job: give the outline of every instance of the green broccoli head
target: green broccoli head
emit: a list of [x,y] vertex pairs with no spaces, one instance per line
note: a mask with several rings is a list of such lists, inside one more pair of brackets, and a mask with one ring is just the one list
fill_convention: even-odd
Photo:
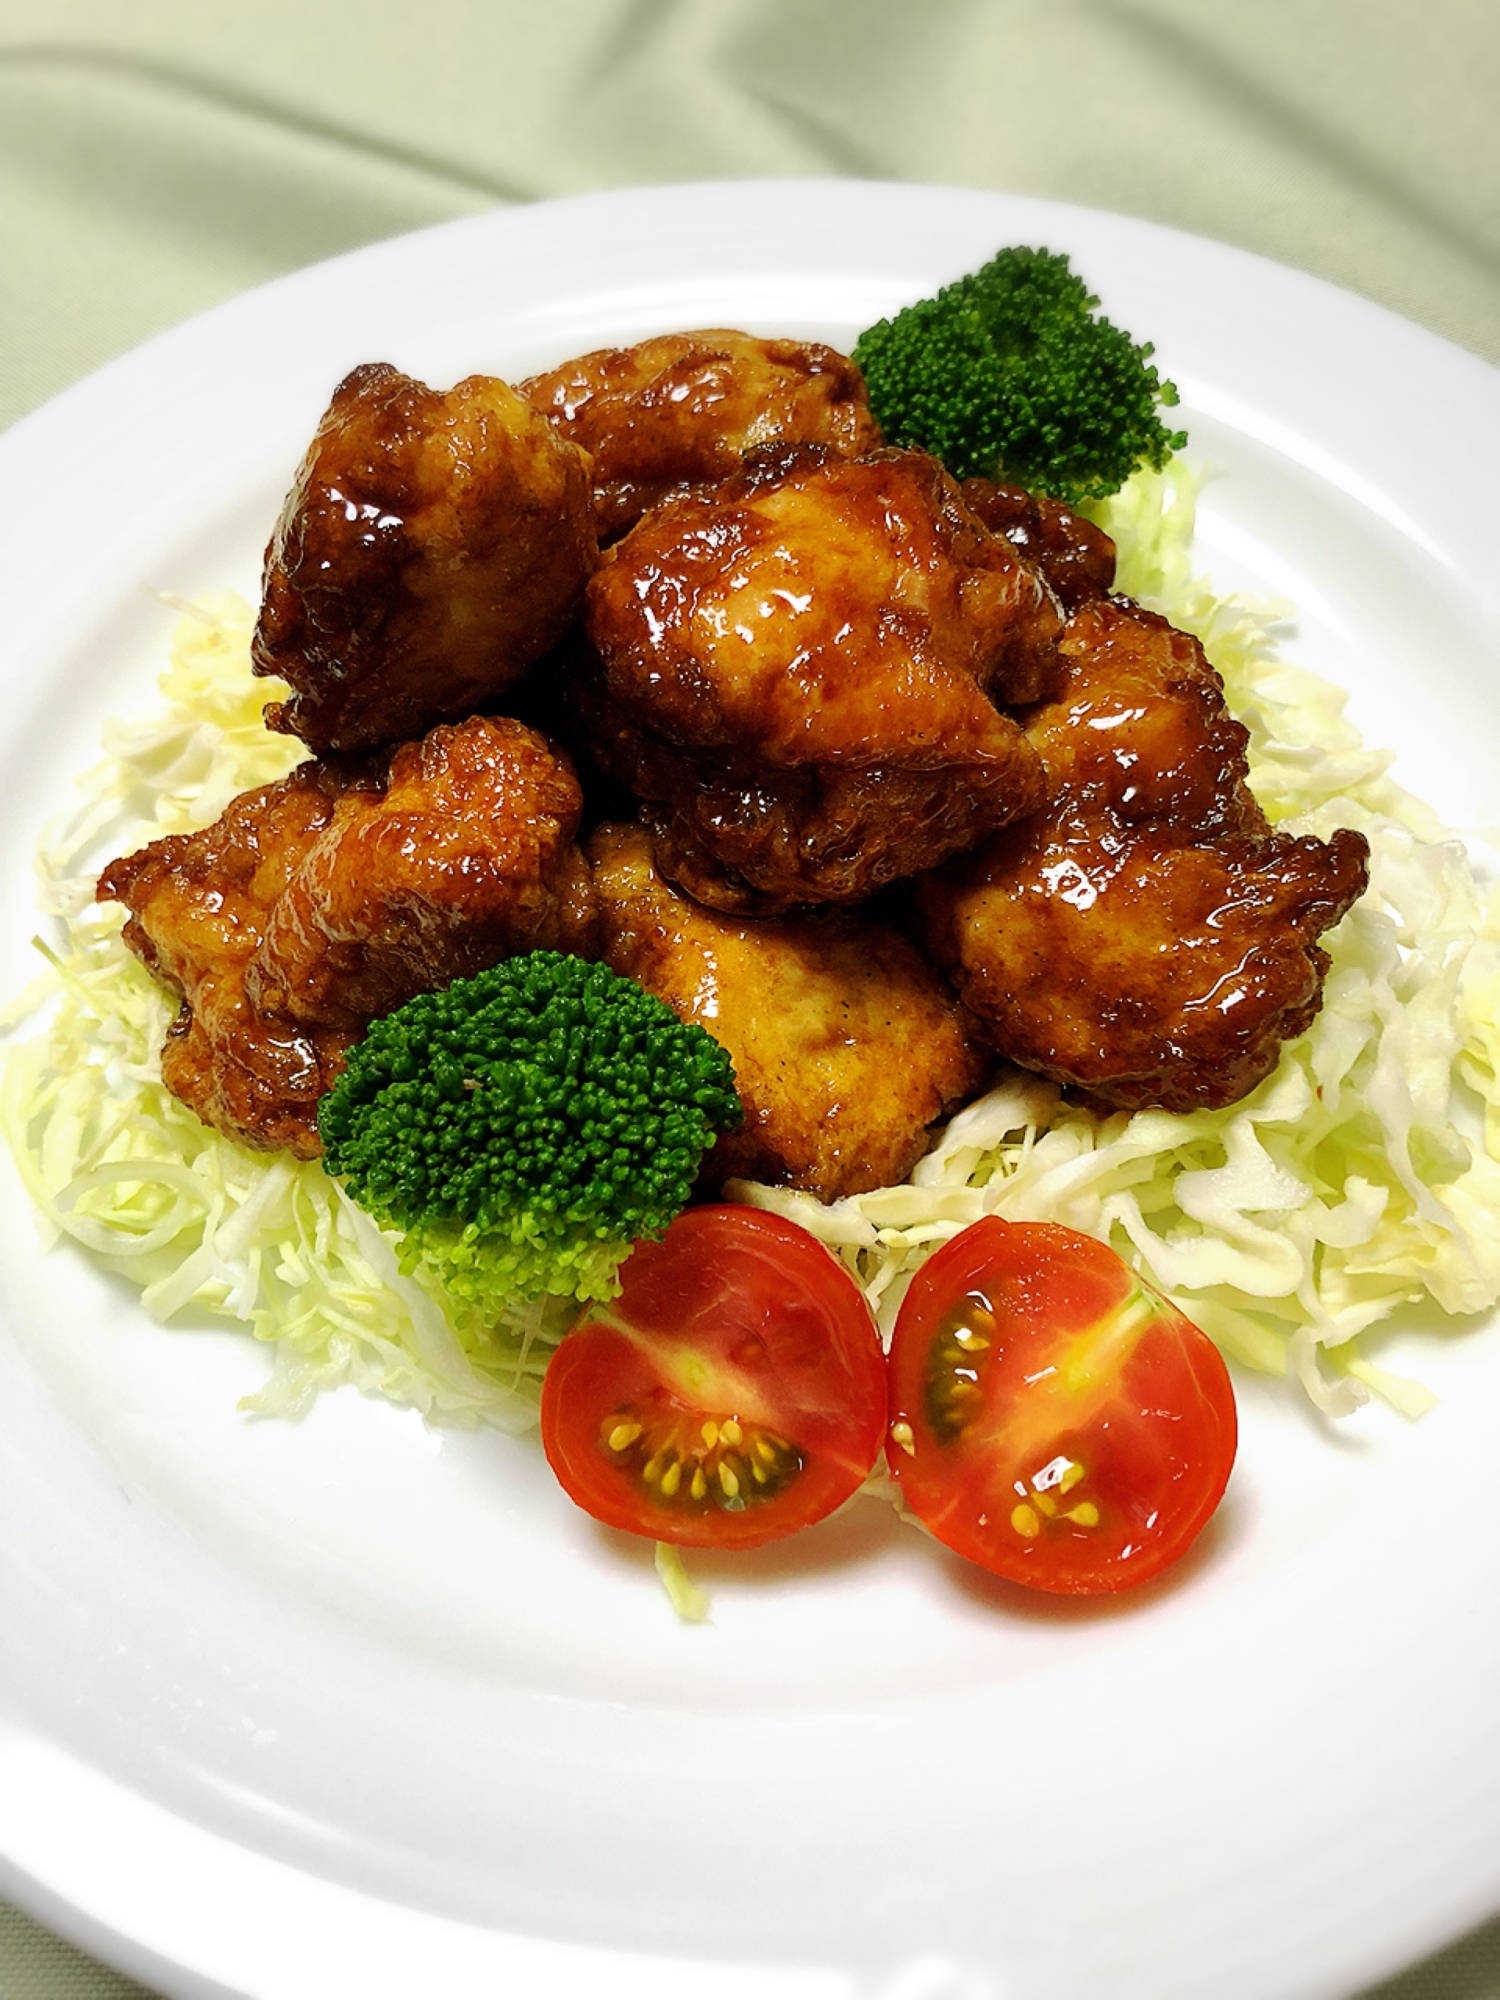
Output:
[[603,966],[539,950],[412,1000],[374,1023],[318,1111],[326,1167],[375,1218],[404,1232],[403,1269],[426,1262],[462,1309],[493,1317],[508,1305],[548,1293],[593,1300],[614,1295],[617,1269],[636,1239],[660,1235],[688,1201],[704,1151],[743,1118],[730,1058],[713,1039],[634,983]]
[[1165,430],[1157,406],[1177,403],[1177,390],[1150,365],[1151,344],[1139,344],[1095,311],[1099,303],[1061,254],[1018,246],[1000,251],[986,266],[868,329],[857,341],[852,355],[864,372],[873,409],[890,444],[919,444],[939,459],[955,477],[999,477],[1069,502],[1114,493],[1142,461],[1158,468],[1187,441],[1184,433]]

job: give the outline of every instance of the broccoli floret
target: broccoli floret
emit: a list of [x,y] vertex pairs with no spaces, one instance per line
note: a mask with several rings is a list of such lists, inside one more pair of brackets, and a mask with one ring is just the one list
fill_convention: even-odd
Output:
[[409,1272],[425,1261],[463,1311],[495,1317],[508,1304],[549,1294],[604,1299],[618,1291],[616,1271],[637,1238],[659,1236],[688,1200],[702,1156],[717,1134],[739,1125],[742,1115],[729,1056],[702,1028],[682,1022],[665,1004],[607,967],[539,950],[412,1000],[373,1024],[318,1110],[326,1166],[365,1210],[404,1233],[401,1262]]
[[852,355],[864,372],[873,409],[889,443],[922,445],[960,479],[973,475],[1001,478],[1070,502],[1114,493],[1142,461],[1158,468],[1187,441],[1184,433],[1165,430],[1156,406],[1177,404],[1177,392],[1150,363],[1151,344],[1139,344],[1095,311],[1099,303],[1061,253],[1015,246],[1001,251],[984,267],[868,329],[857,341]]

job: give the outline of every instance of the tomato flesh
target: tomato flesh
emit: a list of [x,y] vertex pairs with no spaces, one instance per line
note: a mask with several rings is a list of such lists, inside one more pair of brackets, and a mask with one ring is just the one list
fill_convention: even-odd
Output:
[[1003,1577],[1055,1594],[1099,1594],[1143,1583],[1181,1556],[1214,1513],[1236,1455],[1237,1419],[1227,1368],[1212,1341],[1141,1281],[1106,1245],[1055,1224],[1015,1224],[987,1217],[947,1243],[914,1277],[900,1311],[889,1357],[891,1420],[886,1459],[910,1510],[947,1546]]
[[621,1297],[591,1309],[561,1342],[544,1379],[541,1408],[542,1442],[552,1468],[576,1504],[610,1526],[680,1545],[748,1549],[823,1519],[859,1488],[878,1456],[886,1425],[886,1371],[873,1320],[858,1287],[833,1257],[804,1230],[765,1211],[723,1204],[685,1211],[658,1242],[638,1245],[623,1268]]

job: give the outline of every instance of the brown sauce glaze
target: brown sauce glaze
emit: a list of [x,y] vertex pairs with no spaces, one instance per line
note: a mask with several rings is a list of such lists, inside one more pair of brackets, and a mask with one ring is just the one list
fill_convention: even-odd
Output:
[[1235,1103],[1275,1067],[1282,1041],[1303,1032],[1317,1012],[1328,959],[1315,940],[1342,916],[1366,886],[1368,849],[1359,833],[1339,830],[1328,842],[1271,831],[1246,784],[1245,731],[1225,709],[1220,682],[1195,640],[1126,599],[1090,602],[1071,619],[1062,644],[1069,679],[1060,699],[1039,709],[1027,730],[1053,785],[1051,805],[920,884],[925,935],[999,1053],[1113,1106],[1184,1110]]
[[255,671],[285,678],[295,692],[267,709],[267,723],[323,753],[361,751],[416,737],[442,718],[457,720],[492,702],[526,667],[555,646],[577,615],[595,556],[589,462],[502,381],[476,375],[441,394],[381,363],[355,369],[338,388],[298,472],[267,551],[263,601],[253,645]]
[[996,704],[1035,703],[1060,684],[1059,611],[1050,590],[1011,547],[973,520],[948,475],[926,454],[886,450],[856,461],[805,446],[763,455],[710,495],[666,501],[606,554],[588,592],[588,630],[602,665],[604,761],[638,791],[663,838],[662,865],[701,899],[735,909],[854,899],[959,849],[1040,803],[1041,773],[1017,723]]
[[97,895],[129,906],[126,941],[185,1002],[162,1059],[167,1085],[209,1123],[247,1144],[317,1155],[316,1106],[371,1018],[523,949],[590,947],[594,912],[587,872],[574,841],[582,799],[572,769],[538,734],[513,721],[476,717],[401,747],[392,758],[349,767],[311,761],[277,784],[242,795],[210,828],[158,841],[104,870]]
[[737,471],[748,453],[767,447],[811,442],[853,457],[877,448],[882,441],[856,364],[827,346],[784,339],[761,339],[732,330],[716,329],[651,338],[628,348],[599,350],[518,385],[520,390],[564,438],[587,451],[593,460],[596,521],[601,544],[617,539],[647,511],[675,493],[715,485]]

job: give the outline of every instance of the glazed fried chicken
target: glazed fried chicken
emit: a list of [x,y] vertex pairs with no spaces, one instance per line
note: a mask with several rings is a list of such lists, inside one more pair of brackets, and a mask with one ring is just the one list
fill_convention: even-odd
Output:
[[319,835],[328,827],[347,780],[327,765],[310,761],[280,781],[236,798],[214,825],[197,833],[167,837],[110,864],[98,879],[97,900],[118,900],[132,911],[123,937],[154,975],[184,999],[161,1050],[161,1073],[168,1088],[209,1124],[247,1144],[269,1149],[287,1147],[303,1158],[316,1153],[315,1103],[337,1076],[350,1036],[342,1030],[309,1031],[286,1019],[261,1019],[245,997],[245,979],[273,907]]
[[330,826],[314,843],[269,912],[262,943],[247,971],[246,995],[260,1012],[285,1014],[303,1025],[349,1025],[356,1031],[406,1000],[531,949],[577,950],[589,939],[592,907],[586,869],[574,841],[582,803],[575,775],[544,738],[511,719],[474,717],[459,725],[442,725],[396,751],[378,790],[352,789],[341,798]]
[[1054,787],[1051,806],[925,880],[920,893],[929,945],[1001,1054],[1111,1105],[1186,1111],[1235,1103],[1275,1067],[1282,1041],[1303,1032],[1317,1012],[1328,959],[1315,940],[1342,916],[1367,885],[1367,844],[1359,833],[1340,830],[1329,842],[1272,831],[1246,786],[1246,731],[1227,714],[1219,680],[1195,640],[1125,599],[1091,602],[1073,616],[1061,641],[1068,679],[1060,699],[1039,709],[1027,730]]
[[240,796],[213,827],[168,837],[109,865],[99,880],[97,895],[129,906],[126,941],[184,1001],[161,1056],[164,1081],[207,1122],[246,1144],[317,1156],[316,1106],[370,1020],[409,999],[526,949],[579,949],[590,943],[593,912],[586,867],[573,841],[582,801],[573,772],[538,734],[511,720],[473,717],[359,766],[309,761],[280,782]]
[[626,349],[600,350],[518,385],[520,390],[562,435],[593,458],[597,525],[600,542],[616,539],[652,506],[682,489],[712,485],[736,472],[749,451],[782,444],[817,443],[852,457],[878,448],[881,438],[856,364],[827,346],[784,339],[761,339],[727,329],[658,336]]
[[812,446],[762,454],[712,493],[667,500],[605,554],[588,590],[587,629],[601,666],[577,688],[601,762],[640,797],[665,873],[699,900],[726,910],[770,913],[803,903],[850,902],[967,847],[1041,803],[1045,780],[1035,752],[999,704],[1035,703],[1060,685],[1059,610],[1048,587],[1007,541],[980,526],[939,464],[919,451],[881,451],[855,461]]
[[267,551],[264,596],[252,651],[256,672],[283,676],[295,690],[289,701],[267,706],[267,722],[321,752],[359,752],[417,736],[441,719],[458,719],[485,705],[560,639],[579,611],[585,582],[596,560],[589,460],[503,382],[477,375],[441,394],[381,363],[355,369],[338,388],[302,463]]
[[973,476],[963,481],[961,491],[965,504],[992,533],[1003,536],[1038,569],[1066,611],[1070,613],[1095,598],[1109,594],[1114,578],[1116,555],[1114,542],[1099,528],[1052,497]]
[[598,900],[601,953],[613,970],[637,980],[685,1019],[702,1025],[730,1053],[745,1113],[744,1127],[719,1141],[704,1167],[711,1186],[734,1174],[784,1184],[830,1200],[901,1181],[926,1148],[928,1126],[980,1086],[989,1061],[961,1007],[907,939],[859,914],[841,910],[767,920],[739,919],[707,910],[672,890],[654,866],[649,837],[642,827],[605,824],[586,843]]

